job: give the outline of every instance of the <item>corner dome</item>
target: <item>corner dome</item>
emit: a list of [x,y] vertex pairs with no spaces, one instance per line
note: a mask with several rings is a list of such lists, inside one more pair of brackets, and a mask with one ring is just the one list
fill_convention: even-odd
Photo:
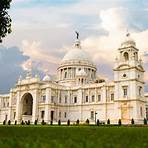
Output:
[[131,38],[130,33],[127,33],[125,38],[123,42],[121,44],[122,49],[123,48],[132,46],[135,47],[136,46],[136,42]]

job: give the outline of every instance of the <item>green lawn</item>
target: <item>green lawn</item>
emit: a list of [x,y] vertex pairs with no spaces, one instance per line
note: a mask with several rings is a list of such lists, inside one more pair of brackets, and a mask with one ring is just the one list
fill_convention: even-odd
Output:
[[0,126],[0,148],[34,148],[89,148],[148,148],[148,127],[106,127],[100,126],[102,127],[90,126],[60,126],[62,127],[56,126],[35,126],[31,125],[33,126]]

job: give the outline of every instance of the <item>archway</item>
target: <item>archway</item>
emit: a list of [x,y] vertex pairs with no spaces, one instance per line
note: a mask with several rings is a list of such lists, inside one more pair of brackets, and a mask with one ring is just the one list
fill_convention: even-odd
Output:
[[22,99],[22,115],[30,115],[31,117],[32,113],[33,103],[33,98],[31,94],[29,93],[28,93],[24,95]]
[[129,55],[126,51],[124,54],[124,59],[125,61],[129,60]]

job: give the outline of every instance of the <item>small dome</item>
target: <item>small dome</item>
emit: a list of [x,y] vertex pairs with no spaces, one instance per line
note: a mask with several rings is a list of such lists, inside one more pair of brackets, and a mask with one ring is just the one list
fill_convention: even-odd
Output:
[[126,36],[125,40],[121,43],[121,47],[124,48],[124,47],[128,47],[132,46],[135,47],[136,45],[135,41],[131,38],[130,33],[127,33]]
[[43,81],[51,81],[51,77],[49,75],[45,75],[43,79]]
[[84,69],[79,70],[81,71],[77,71],[76,76],[87,76],[87,74],[84,70]]

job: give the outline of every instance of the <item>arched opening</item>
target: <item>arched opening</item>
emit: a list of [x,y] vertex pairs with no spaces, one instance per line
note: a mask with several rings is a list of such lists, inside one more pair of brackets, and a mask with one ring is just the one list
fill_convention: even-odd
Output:
[[81,81],[82,83],[83,85],[83,77]]
[[28,93],[23,96],[22,105],[22,115],[32,115],[33,102],[33,98],[31,94],[29,93]]
[[125,61],[129,60],[129,55],[126,51],[124,54],[124,59]]

